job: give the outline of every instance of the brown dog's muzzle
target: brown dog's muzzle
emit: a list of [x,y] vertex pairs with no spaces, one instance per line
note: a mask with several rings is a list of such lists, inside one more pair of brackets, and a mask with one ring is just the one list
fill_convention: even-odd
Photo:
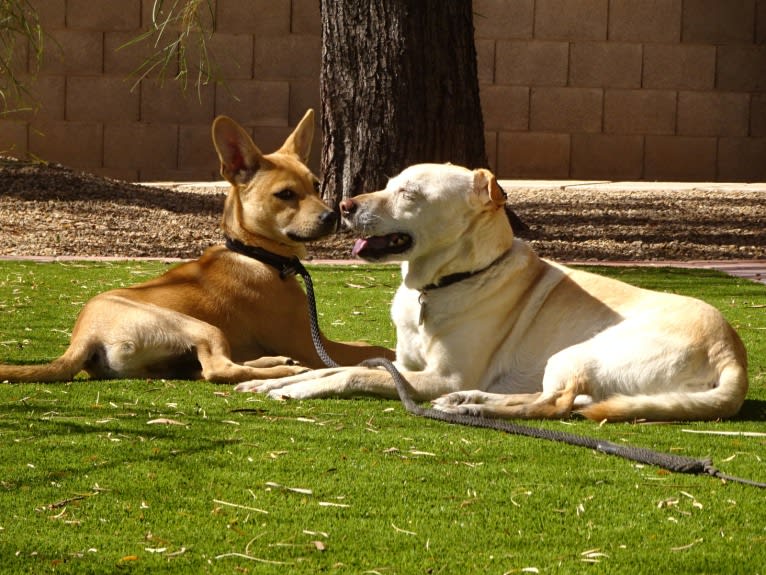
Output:
[[338,212],[332,210],[328,210],[319,215],[320,226],[324,233],[323,235],[328,234],[336,230],[339,222],[339,217]]

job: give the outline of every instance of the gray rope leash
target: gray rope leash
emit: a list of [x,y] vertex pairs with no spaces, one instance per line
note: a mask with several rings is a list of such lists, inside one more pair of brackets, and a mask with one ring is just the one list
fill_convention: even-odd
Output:
[[321,339],[321,334],[318,322],[318,317],[316,307],[316,303],[313,286],[313,282],[309,273],[299,260],[296,257],[296,263],[294,264],[295,270],[302,278],[306,286],[312,340],[314,344],[315,350],[325,365],[332,368],[341,366],[331,358],[323,346]]
[[[385,358],[374,358],[358,364],[370,368],[382,367],[387,370],[393,379],[400,399],[406,410],[413,415],[459,425],[498,430],[511,434],[565,443],[571,445],[589,448],[599,452],[658,467],[674,472],[699,475],[707,474],[725,481],[735,482],[760,488],[766,488],[766,483],[728,475],[715,468],[710,459],[699,459],[660,452],[645,448],[617,444],[607,441],[560,431],[520,425],[504,420],[457,414],[451,414],[432,409],[423,408],[412,399],[413,391],[411,386],[391,361]],[[327,367],[340,367],[326,352],[321,340],[312,281],[308,272],[302,264],[298,263],[295,270],[303,279],[306,285],[312,338],[317,353]]]
[[710,459],[698,459],[655,451],[650,449],[618,444],[604,440],[553,430],[520,425],[504,420],[446,413],[433,409],[422,408],[412,398],[412,387],[396,368],[390,360],[383,358],[376,358],[362,363],[367,367],[383,367],[389,372],[395,383],[398,394],[406,410],[414,415],[454,424],[493,429],[511,434],[565,443],[571,445],[586,447],[607,454],[658,467],[678,473],[697,474],[707,474],[723,480],[737,482],[761,488],[766,488],[766,483],[726,475],[714,467]]

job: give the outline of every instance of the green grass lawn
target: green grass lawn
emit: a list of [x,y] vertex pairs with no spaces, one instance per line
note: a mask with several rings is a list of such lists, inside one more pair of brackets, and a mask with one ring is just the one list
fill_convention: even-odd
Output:
[[[0,385],[0,573],[159,573],[596,573],[765,573],[766,569],[766,491],[706,477],[678,475],[584,449],[485,430],[451,426],[408,416],[397,402],[374,399],[277,402],[201,381],[78,381],[69,384]],[[721,423],[684,423],[668,425],[598,424],[576,419],[532,424],[695,457],[710,457],[724,473],[766,481],[766,437],[690,434],[684,429],[766,433],[766,286],[705,271],[623,268],[597,270],[638,285],[697,296],[720,308],[740,333],[749,351],[751,392],[739,417]],[[166,269],[162,263],[48,264],[0,262],[0,362],[39,362],[49,360],[65,349],[75,316],[88,297],[106,289],[139,281]],[[392,346],[395,340],[387,309],[399,279],[398,269],[382,265],[348,268],[312,267],[324,332],[335,339],[361,339]]]

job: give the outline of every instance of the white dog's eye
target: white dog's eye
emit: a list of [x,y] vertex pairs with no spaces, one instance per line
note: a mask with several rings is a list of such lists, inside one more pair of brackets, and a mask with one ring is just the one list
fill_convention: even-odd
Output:
[[414,201],[417,199],[418,193],[416,190],[405,188],[403,188],[398,191],[397,195],[400,200],[411,202],[409,201]]

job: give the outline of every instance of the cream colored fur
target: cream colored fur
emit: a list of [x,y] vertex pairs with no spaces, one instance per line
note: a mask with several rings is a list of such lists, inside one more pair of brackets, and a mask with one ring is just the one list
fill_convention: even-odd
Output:
[[[526,243],[515,238],[503,210],[505,199],[491,172],[446,165],[423,164],[410,167],[389,182],[385,190],[356,197],[341,206],[348,224],[365,237],[360,254],[376,260],[403,258],[403,281],[394,299],[391,313],[397,329],[397,363],[421,400],[433,400],[435,408],[448,412],[512,418],[562,418],[575,409],[593,420],[708,420],[732,416],[739,410],[748,389],[745,348],[736,333],[716,309],[696,299],[647,290],[540,259]],[[268,392],[271,397],[309,398],[369,394],[395,398],[396,392],[388,372],[357,367],[316,371],[286,378],[239,384],[237,390]],[[393,256],[369,250],[369,246],[402,245],[406,236],[413,242],[406,252]],[[453,273],[479,272],[446,287],[426,287]]]

